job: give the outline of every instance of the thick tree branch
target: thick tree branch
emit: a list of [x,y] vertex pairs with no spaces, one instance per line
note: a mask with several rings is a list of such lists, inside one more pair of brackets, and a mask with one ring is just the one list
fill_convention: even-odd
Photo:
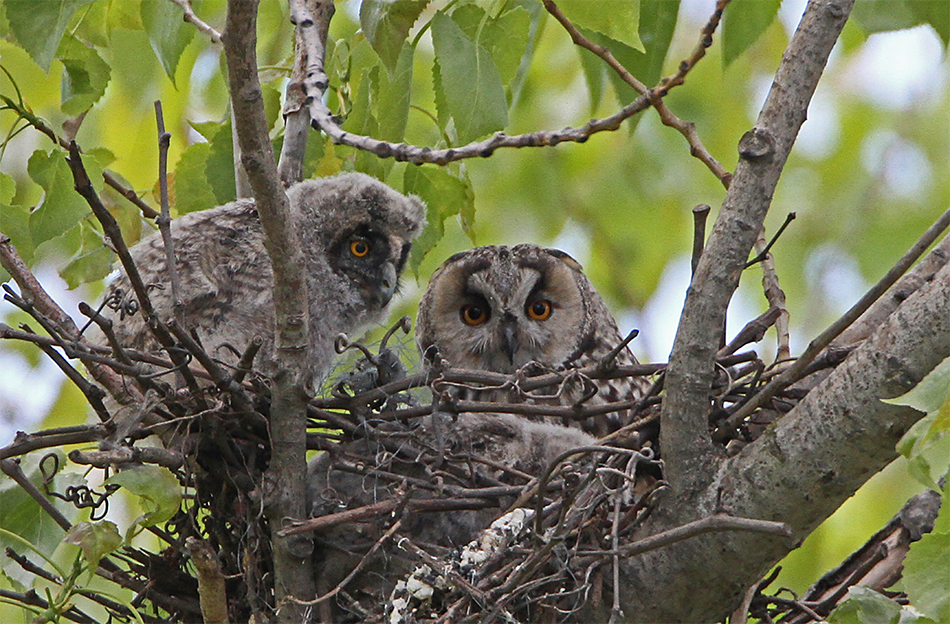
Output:
[[725,313],[762,225],[785,162],[806,115],[807,108],[832,48],[848,16],[854,0],[813,0],[809,5],[778,69],[772,88],[755,127],[745,134],[739,144],[740,160],[722,208],[689,288],[666,376],[666,389],[661,418],[661,443],[666,464],[666,476],[677,495],[703,490],[715,472],[714,463],[718,453],[707,432],[707,418],[710,407],[709,391],[715,373],[713,360],[722,343]]
[[[950,353],[950,266],[946,266],[898,308],[876,332],[768,432],[722,465],[712,485],[694,506],[701,509],[716,509],[738,516],[785,522],[792,528],[798,544],[873,475],[896,457],[895,444],[923,414],[913,409],[880,401],[906,393]],[[723,612],[738,605],[745,589],[757,581],[792,548],[788,543],[749,534],[734,534],[696,539],[632,561],[625,566],[629,586],[623,610],[642,622],[715,621]],[[689,510],[678,510],[645,525],[645,530],[659,524],[666,529],[672,515],[686,516]]]
[[310,560],[311,541],[303,536],[280,538],[275,533],[289,518],[306,518],[306,413],[305,374],[309,351],[308,298],[302,251],[293,226],[288,199],[280,182],[269,137],[258,74],[256,54],[257,0],[229,0],[224,42],[232,104],[243,166],[249,179],[264,232],[264,242],[272,264],[274,279],[276,372],[273,381],[270,427],[272,455],[264,486],[265,505],[272,532],[275,588],[279,622],[296,623],[304,619],[304,609],[288,598],[310,600],[314,592]]

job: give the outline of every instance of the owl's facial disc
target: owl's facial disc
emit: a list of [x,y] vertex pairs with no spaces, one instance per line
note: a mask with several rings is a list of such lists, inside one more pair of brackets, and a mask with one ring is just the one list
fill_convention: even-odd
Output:
[[336,253],[332,254],[336,270],[354,282],[362,299],[370,309],[380,310],[386,307],[398,289],[398,276],[402,261],[400,249],[393,249],[392,241],[362,225],[341,238],[334,246]]

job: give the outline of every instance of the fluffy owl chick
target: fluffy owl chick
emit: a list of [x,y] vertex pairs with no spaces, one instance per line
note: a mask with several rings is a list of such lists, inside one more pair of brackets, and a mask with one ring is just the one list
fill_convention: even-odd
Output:
[[[584,273],[580,264],[563,251],[522,244],[510,248],[505,246],[483,246],[452,256],[435,272],[421,301],[417,321],[417,340],[420,351],[431,358],[436,352],[452,366],[510,374],[530,362],[561,370],[579,368],[599,362],[622,341],[617,325],[603,300]],[[597,381],[598,391],[591,403],[633,399],[642,396],[647,384],[641,377]],[[638,363],[629,349],[623,348],[615,360],[619,366]],[[588,424],[600,434],[622,422],[622,415],[605,424]],[[490,400],[497,398],[481,393],[478,398]],[[565,403],[574,400],[563,396]]]
[[[316,385],[328,369],[333,356],[333,339],[339,332],[350,333],[371,322],[378,321],[398,287],[398,278],[408,258],[411,242],[425,226],[425,207],[417,198],[403,196],[382,183],[361,173],[348,173],[329,178],[305,181],[288,189],[291,217],[303,249],[309,296],[309,325],[312,349],[311,381]],[[264,341],[253,368],[267,375],[274,357],[274,311],[272,266],[265,248],[261,223],[253,200],[240,200],[218,207],[185,215],[171,222],[186,329],[195,332],[206,350],[216,359],[234,365],[256,335]],[[162,319],[172,318],[174,307],[161,236],[157,232],[134,246],[130,252],[149,290],[151,302]],[[158,348],[141,312],[128,316],[125,305],[112,315],[119,343],[136,349],[153,350]],[[127,301],[135,299],[124,273],[110,285],[106,296]]]

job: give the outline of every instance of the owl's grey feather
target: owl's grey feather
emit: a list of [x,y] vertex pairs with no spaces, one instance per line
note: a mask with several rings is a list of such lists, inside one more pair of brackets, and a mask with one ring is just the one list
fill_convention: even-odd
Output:
[[[436,352],[452,366],[510,374],[531,362],[556,370],[578,369],[599,362],[623,341],[614,318],[577,261],[562,251],[525,244],[513,246],[484,246],[451,256],[434,274],[420,304],[416,330],[419,350],[431,357]],[[642,397],[648,385],[642,377],[596,381],[597,395],[586,404],[593,405]],[[584,423],[601,434],[624,423],[628,414],[613,414],[610,424]],[[480,307],[487,318],[482,322],[474,325],[465,321],[463,310],[472,305]],[[531,317],[529,308],[538,301],[550,306],[549,316],[541,320]],[[614,359],[617,365],[633,365],[638,361],[625,346]],[[483,391],[474,396],[482,400],[518,400]],[[567,395],[561,401],[569,405],[576,397]]]
[[[425,225],[425,208],[417,198],[403,196],[380,182],[358,172],[299,183],[288,190],[291,217],[303,251],[308,286],[311,347],[311,379],[315,385],[326,372],[333,357],[333,339],[340,332],[349,333],[380,319],[397,286],[397,280],[406,262],[411,243]],[[196,332],[205,349],[217,360],[233,365],[256,335],[264,340],[253,368],[266,374],[271,370],[274,354],[274,327],[273,274],[254,200],[240,200],[218,207],[185,215],[170,224],[178,268],[185,329]],[[150,299],[161,319],[173,318],[173,302],[161,236],[157,232],[134,246],[130,251],[143,280],[150,288]],[[121,344],[141,350],[154,350],[158,348],[141,312],[128,316],[121,309],[113,315],[115,333]],[[124,273],[109,286],[107,297],[120,291],[126,300],[135,298]],[[349,246],[357,238],[370,246],[364,257],[356,257]]]
[[[412,480],[433,481],[432,448],[438,444],[446,455],[463,464],[462,456],[490,458],[497,465],[538,476],[559,456],[568,450],[597,443],[596,439],[579,429],[534,422],[510,414],[461,414],[451,422],[440,422],[438,413],[423,419],[419,427],[412,431],[412,439],[431,447],[424,457],[399,456],[386,449],[377,441],[365,439],[348,443],[334,453],[322,453],[310,463],[308,479],[312,518],[405,496],[405,484],[374,476],[371,469],[376,467]],[[317,534],[314,555],[318,594],[330,590],[353,569],[383,532],[391,519],[387,515],[362,522],[344,524]],[[468,543],[495,520],[514,499],[499,500],[500,506],[487,509],[405,514],[400,532],[431,552],[445,554]],[[396,581],[408,575],[419,563],[399,548],[387,545],[372,561],[370,566],[347,586],[347,591],[371,612],[390,594]],[[504,470],[469,461],[472,468],[469,487],[485,486],[503,477]],[[365,475],[339,469],[340,460],[367,467]],[[413,493],[413,500],[446,496],[418,487]],[[340,613],[333,613],[328,619],[344,621]]]

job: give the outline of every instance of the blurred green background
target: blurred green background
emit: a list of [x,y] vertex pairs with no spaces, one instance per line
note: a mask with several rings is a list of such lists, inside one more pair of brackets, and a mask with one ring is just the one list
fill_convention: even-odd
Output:
[[[793,354],[843,312],[892,265],[950,203],[950,93],[944,43],[929,26],[871,36],[851,22],[836,47],[774,198],[767,226],[770,235],[791,211],[798,215],[772,252],[791,315]],[[648,109],[616,132],[593,135],[586,143],[539,149],[498,150],[491,158],[467,160],[450,168],[456,179],[470,181],[476,213],[444,220],[444,235],[404,283],[404,296],[391,315],[412,314],[428,275],[448,256],[473,244],[533,243],[557,246],[576,256],[617,315],[622,330],[641,329],[634,348],[643,361],[666,361],[688,280],[693,206],[710,204],[712,224],[725,193],[719,181],[690,152],[685,140]],[[104,94],[84,118],[76,139],[84,149],[106,148],[114,158],[109,166],[157,207],[157,155],[153,100],[161,99],[172,140],[169,158],[175,207],[220,198],[220,190],[195,184],[188,174],[190,163],[227,170],[227,161],[209,164],[208,153],[231,141],[213,132],[228,116],[220,50],[199,33],[190,38],[174,72],[174,86],[161,67],[132,9],[125,15],[120,3],[92,3],[75,28],[89,38],[98,36],[112,75]],[[753,124],[803,3],[786,1],[777,19],[751,49],[726,67],[717,44],[665,102],[680,118],[694,123],[706,148],[730,171],[736,165],[736,142]],[[579,53],[555,22],[546,20],[519,91],[511,89],[508,134],[583,125],[589,118],[611,115],[620,106],[609,80],[584,74]],[[899,461],[874,478],[785,561],[777,584],[801,592],[878,530],[919,487]],[[16,430],[75,424],[87,418],[83,397],[31,349],[4,341],[0,346],[0,444],[6,444]],[[56,272],[89,250],[96,240],[91,225],[85,223],[22,253],[32,261],[42,279],[76,317],[77,300],[95,300],[108,267],[100,264],[86,276],[97,278],[69,291]],[[62,63],[54,61],[48,75],[8,38],[0,39],[0,63],[10,72],[30,107],[59,131],[67,116],[61,112]],[[284,2],[262,2],[259,53],[271,117],[277,119],[277,101],[289,65],[291,32]],[[432,47],[426,34],[416,52],[406,141],[429,146],[439,141],[431,73]],[[29,129],[10,140],[1,155],[0,170],[15,180],[15,195],[5,203],[30,207],[40,201],[43,190],[29,179],[26,164],[34,150],[52,148],[46,137]],[[696,0],[683,3],[663,74],[670,74],[695,45],[713,3]],[[328,147],[312,134],[319,151],[313,161],[316,172],[376,167],[394,187],[402,188],[407,164],[361,162],[351,150]],[[766,308],[758,268],[748,270],[729,316],[732,333]],[[355,40],[357,4],[341,2],[331,26],[332,38]],[[150,227],[135,218],[135,210],[114,197],[110,201],[131,240]],[[198,11],[209,22],[223,29],[223,0],[205,0]],[[359,96],[362,46],[352,48],[351,97]],[[0,317],[14,327],[22,316],[0,301]],[[0,111],[0,133],[12,129],[15,115]],[[774,357],[774,335],[759,345],[764,358]],[[0,75],[0,93],[13,97],[13,85]],[[8,27],[0,16],[0,34]]]

